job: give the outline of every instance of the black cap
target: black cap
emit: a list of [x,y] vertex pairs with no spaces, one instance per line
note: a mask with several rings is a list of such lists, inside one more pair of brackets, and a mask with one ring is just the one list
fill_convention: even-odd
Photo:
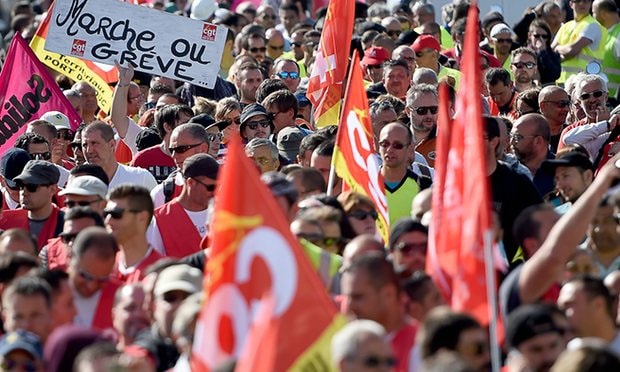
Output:
[[416,31],[412,30],[408,30],[401,33],[395,42],[396,47],[397,46],[406,45],[412,45],[419,36],[419,35]]
[[388,31],[387,30],[386,28],[380,24],[373,22],[369,21],[365,21],[359,25],[360,32],[359,33],[360,35],[367,31],[372,30],[376,31],[380,33],[384,33]]
[[215,119],[210,115],[206,114],[203,113],[193,117],[187,122],[190,123],[194,123],[202,125],[205,129],[215,123]]
[[211,179],[216,180],[218,175],[219,169],[219,164],[216,159],[209,155],[204,153],[200,153],[191,156],[183,162],[183,166],[182,173],[185,178],[204,176]]
[[585,170],[593,170],[593,165],[589,157],[584,154],[580,152],[574,151],[570,151],[560,155],[557,159],[552,159],[544,160],[541,165],[541,169],[546,173],[554,175],[557,167],[579,167]]
[[13,179],[21,174],[25,166],[31,159],[27,151],[20,148],[11,148],[6,152],[5,152],[0,161],[0,172],[5,179],[8,187],[13,189],[17,186]]
[[243,110],[240,117],[241,125],[243,125],[251,118],[255,116],[262,115],[267,116],[269,119],[270,115],[265,108],[265,107],[260,104],[255,103],[253,104],[247,105]]
[[14,178],[14,181],[18,184],[24,184],[47,185],[57,184],[60,176],[60,172],[56,166],[50,162],[42,160],[30,160],[26,165],[20,175]]
[[540,335],[554,332],[560,334],[562,333],[553,320],[553,316],[549,307],[539,304],[523,305],[519,307],[510,314],[506,321],[506,329],[505,333],[506,339],[506,343],[509,348],[518,348],[522,343]]
[[213,127],[217,127],[221,132],[231,124],[231,121],[227,120],[222,120],[220,121],[215,122],[207,127],[206,128],[207,130]]

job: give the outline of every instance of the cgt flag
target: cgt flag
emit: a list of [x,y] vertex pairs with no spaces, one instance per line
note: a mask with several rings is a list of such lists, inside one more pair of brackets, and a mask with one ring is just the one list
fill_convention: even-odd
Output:
[[315,108],[314,115],[316,128],[337,124],[343,87],[347,66],[354,22],[355,0],[331,0],[329,5],[326,16],[318,50],[312,70],[307,91],[307,96]]
[[113,91],[109,84],[117,81],[117,71],[115,67],[84,60],[74,57],[63,55],[45,50],[44,47],[49,27],[49,19],[53,11],[53,3],[46,15],[41,22],[30,44],[30,46],[41,62],[51,69],[68,77],[77,82],[84,81],[88,83],[96,90],[97,94],[98,105],[105,113],[109,113],[112,101]]
[[[261,181],[255,166],[243,153],[240,139],[236,137],[231,141],[226,163],[220,173],[220,186],[212,226],[212,247],[205,269],[205,301],[197,323],[192,354],[192,371],[211,371],[220,363],[232,357],[240,358],[245,363],[276,371],[293,370],[332,371],[329,347],[331,337],[344,323],[327,294],[323,285],[297,241],[290,232],[285,218],[272,195]],[[256,339],[266,339],[258,353]]]
[[82,120],[55,82],[49,75],[46,69],[39,61],[20,34],[16,34],[9,48],[7,57],[0,75],[0,154],[4,153],[14,145],[16,138],[25,132],[27,123],[38,118],[48,111],[59,111],[67,115],[74,131]]
[[379,170],[379,162],[377,158],[372,126],[368,109],[368,103],[365,93],[358,54],[355,52],[352,61],[342,113],[338,130],[332,165],[347,187],[372,199],[379,214],[377,226],[384,242],[388,242],[389,232],[389,222],[387,202],[383,177]]

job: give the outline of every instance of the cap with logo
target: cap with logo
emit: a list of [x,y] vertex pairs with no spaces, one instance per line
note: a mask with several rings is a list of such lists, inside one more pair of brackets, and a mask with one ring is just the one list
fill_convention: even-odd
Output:
[[434,36],[430,35],[420,35],[414,42],[412,45],[413,50],[417,53],[421,52],[426,49],[432,49],[437,51],[441,51],[441,46],[438,40]]
[[85,175],[71,178],[65,188],[58,195],[62,195],[98,196],[102,199],[106,198],[108,187],[103,181],[96,177],[88,175]]
[[384,62],[390,59],[390,55],[388,51],[384,48],[379,46],[372,46],[364,51],[364,56],[361,61],[361,65],[367,66],[372,65],[380,65]]
[[48,122],[55,126],[57,130],[66,129],[71,130],[71,127],[69,119],[66,115],[58,111],[48,111],[39,118]]

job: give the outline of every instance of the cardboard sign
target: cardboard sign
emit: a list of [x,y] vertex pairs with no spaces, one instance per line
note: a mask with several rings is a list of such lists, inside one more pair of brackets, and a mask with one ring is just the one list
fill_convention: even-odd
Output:
[[223,26],[214,25],[160,11],[113,0],[57,0],[50,22],[50,26],[45,45],[45,50],[107,64],[114,64],[115,59],[124,67],[130,62],[136,70],[151,74],[164,76],[213,89],[220,67],[220,63],[228,30]]

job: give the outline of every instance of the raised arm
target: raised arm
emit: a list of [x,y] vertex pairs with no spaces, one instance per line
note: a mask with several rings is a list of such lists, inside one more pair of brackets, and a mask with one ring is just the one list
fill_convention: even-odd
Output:
[[115,128],[119,136],[124,139],[127,133],[129,125],[129,120],[127,116],[127,100],[129,92],[129,87],[134,75],[134,70],[130,63],[127,68],[123,67],[116,60],[115,62],[119,76],[117,85],[113,95],[113,99],[111,107],[111,118],[112,124]]

